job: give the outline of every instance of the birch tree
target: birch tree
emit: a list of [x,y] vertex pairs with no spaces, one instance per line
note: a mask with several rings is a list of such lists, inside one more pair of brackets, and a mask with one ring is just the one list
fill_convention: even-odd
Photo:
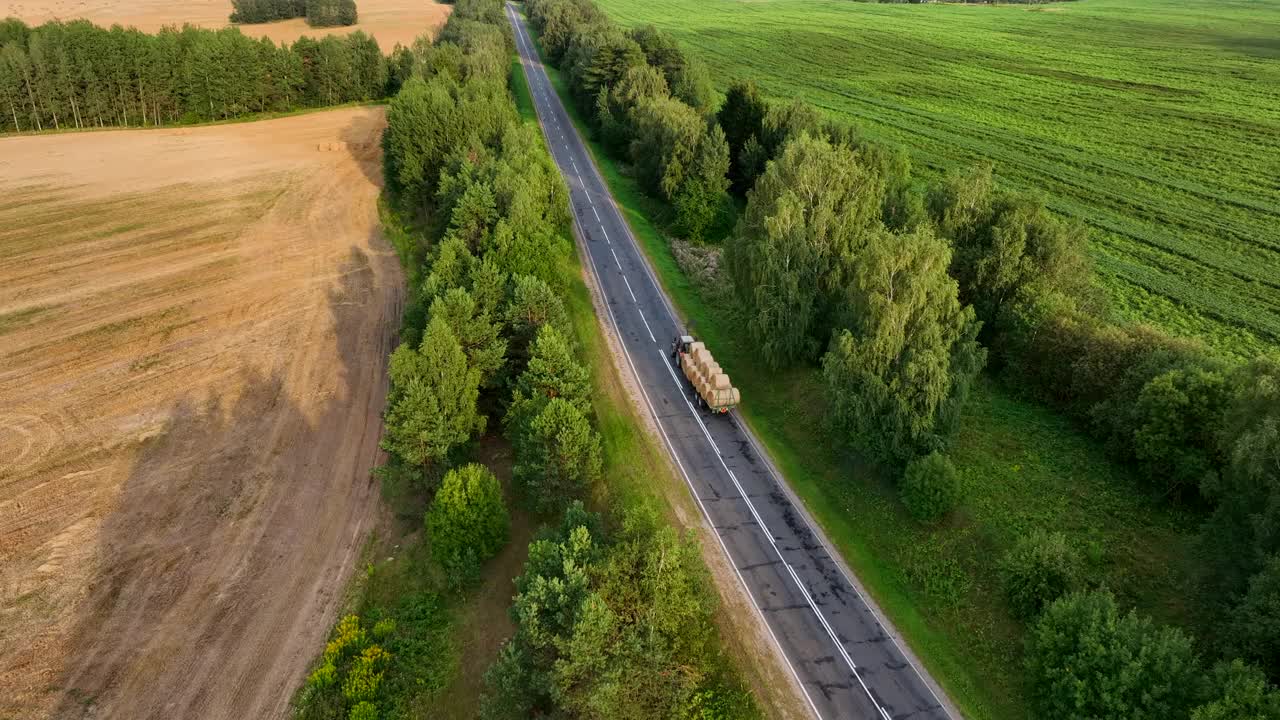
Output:
[[749,196],[747,208],[726,248],[727,269],[746,314],[746,329],[759,348],[763,359],[775,369],[799,361],[813,360],[830,337],[833,296],[843,284],[838,259],[856,257],[865,242],[866,234],[877,225],[879,200],[872,195],[872,179],[848,148],[803,134],[785,147],[780,157],[771,163]]
[[822,362],[834,425],[854,443],[889,462],[904,463],[922,455],[945,449],[945,441],[956,422],[974,377],[985,363],[986,352],[975,342],[979,326],[970,307],[960,305],[956,282],[947,274],[951,250],[928,229],[906,234],[878,231],[856,259],[843,259],[852,266],[847,286],[850,327],[838,333]]

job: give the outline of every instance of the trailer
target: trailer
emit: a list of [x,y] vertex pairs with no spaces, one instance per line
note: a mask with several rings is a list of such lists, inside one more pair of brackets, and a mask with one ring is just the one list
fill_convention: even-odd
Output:
[[702,342],[696,340],[693,336],[685,335],[674,337],[672,345],[672,360],[679,367],[698,400],[699,405],[715,413],[724,414],[738,404],[740,396],[738,391]]

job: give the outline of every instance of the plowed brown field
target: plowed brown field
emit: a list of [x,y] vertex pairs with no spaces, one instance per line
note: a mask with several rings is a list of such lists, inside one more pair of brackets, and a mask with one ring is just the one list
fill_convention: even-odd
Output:
[[280,718],[335,616],[343,587],[377,514],[377,491],[368,472],[377,461],[386,356],[397,326],[402,284],[398,264],[377,223],[382,108],[356,108],[255,123],[174,130],[100,132],[0,139],[0,717]]
[[[212,29],[228,26],[232,8],[230,0],[194,0],[178,3],[170,0],[5,0],[0,0],[0,18],[14,16],[32,25],[55,19],[67,21],[82,18],[103,26],[118,24],[135,27],[146,32],[155,32],[167,25],[180,26],[186,23]],[[254,37],[267,37],[277,42],[291,42],[304,35],[316,38],[361,30],[377,39],[383,51],[389,53],[397,43],[408,47],[418,35],[431,34],[445,22],[453,6],[426,0],[357,0],[359,24],[337,28],[310,28],[302,18],[272,23],[237,25],[244,34]]]

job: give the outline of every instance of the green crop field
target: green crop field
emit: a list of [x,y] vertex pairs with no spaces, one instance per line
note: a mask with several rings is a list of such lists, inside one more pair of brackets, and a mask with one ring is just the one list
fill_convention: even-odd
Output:
[[1280,3],[1269,0],[1085,0],[1042,6],[993,6],[877,4],[832,0],[597,0],[613,19],[625,25],[652,23],[673,33],[685,47],[706,61],[721,92],[734,78],[752,78],[772,98],[802,98],[858,125],[868,136],[907,146],[925,177],[986,157],[1008,187],[1042,193],[1054,209],[1092,226],[1096,264],[1120,315],[1159,324],[1178,334],[1201,336],[1221,348],[1249,354],[1280,343]]

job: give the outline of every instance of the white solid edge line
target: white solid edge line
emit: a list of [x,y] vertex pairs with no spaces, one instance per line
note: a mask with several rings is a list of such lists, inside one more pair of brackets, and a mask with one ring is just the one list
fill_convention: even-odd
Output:
[[[767,527],[751,502],[735,476],[725,463],[717,446],[716,446],[703,422],[686,398],[686,404],[691,413],[702,429],[710,445],[715,452],[719,461],[743,498],[756,521],[758,525],[765,534],[779,558],[787,568],[789,573],[809,605],[819,620],[824,629],[858,680],[867,696],[875,707],[883,714],[885,711],[871,693],[862,678],[855,663],[854,663],[836,634],[813,600],[808,590],[782,555],[773,538]],[[640,308],[624,272],[623,278],[641,317],[652,340],[656,343],[656,339],[653,335],[652,331],[647,322]],[[610,248],[611,253],[618,264],[620,273],[622,273],[622,266],[612,248]],[[675,380],[674,374],[666,364],[664,354],[663,364]],[[578,175],[576,165],[576,161],[570,158],[575,170],[575,175]],[[585,186],[582,185],[580,176],[578,176],[579,183],[585,193]],[[637,375],[637,379],[640,384],[643,392],[642,382]],[[729,556],[730,564],[732,564],[732,556]],[[576,215],[573,222],[577,225]],[[566,143],[565,149],[568,153],[568,147]],[[625,351],[625,343],[621,343]],[[659,428],[662,421],[658,420]],[[526,32],[521,27],[521,33]],[[676,319],[673,313],[672,320]],[[680,389],[683,396],[683,388],[680,388]],[[621,340],[621,335],[619,331],[619,337]],[[677,380],[677,387],[680,387]],[[588,255],[590,258],[590,253],[588,250]],[[592,257],[592,262],[594,265],[594,260]],[[603,224],[601,227],[603,232]]]
[[[917,676],[929,691],[948,718],[953,717],[947,705],[938,695],[930,681],[926,679],[916,664],[904,650],[893,633],[889,632],[884,622],[847,573],[842,562],[836,561],[835,564],[850,587],[854,590],[860,601],[867,608],[898,651],[911,667]],[[642,257],[642,265],[652,284],[659,289],[658,296],[666,307],[674,325],[680,326],[678,315],[669,300],[663,292],[646,259]],[[769,457],[749,430],[735,417],[731,415],[731,419],[762,457]],[[822,539],[807,519],[802,518],[829,556],[838,557]],[[771,460],[767,468],[775,483],[781,486],[784,482],[774,471]],[[618,217],[622,217],[615,198],[609,193],[608,198]],[[526,41],[524,33],[528,32],[516,21],[519,32],[517,33],[522,43]],[[634,238],[630,237],[630,231],[627,227],[628,238],[636,245]],[[610,242],[606,232],[606,241]],[[549,78],[545,79],[549,86]],[[515,13],[511,11],[513,18]]]
[[[648,395],[628,350],[622,340],[621,333],[611,308],[605,303],[607,311],[610,317],[610,321],[614,328],[615,334],[624,351],[624,355],[641,391],[658,428],[668,448],[668,452],[679,468],[692,494],[702,511],[708,527],[716,538],[722,549],[729,564],[733,569],[743,589],[769,633],[779,651],[780,655],[787,664],[816,717],[822,720],[822,715],[809,695],[808,691],[795,668],[791,663],[763,612],[756,603],[747,584],[735,564],[731,555],[719,534],[715,530],[714,525],[709,514],[701,500],[698,496],[695,488],[666,433]],[[595,266],[595,260],[587,249],[587,256],[592,268],[592,272],[596,279],[603,291],[603,283],[599,283],[599,274]],[[509,5],[507,11],[521,33],[525,32],[518,21],[515,21],[514,12]],[[578,228],[580,237],[585,236],[575,216],[572,216],[573,224]],[[617,259],[616,254],[614,254],[615,262]],[[627,281],[628,289],[630,290],[629,283]],[[627,278],[623,275],[625,283]],[[521,40],[525,40],[522,34]],[[641,314],[642,320],[644,320],[643,314]],[[608,239],[606,230],[606,239]],[[619,270],[621,266],[619,262]]]
[[[947,706],[938,695],[930,681],[926,679],[916,664],[890,631],[874,607],[861,592],[856,584],[844,569],[841,557],[832,551],[821,535],[812,527],[812,523],[802,516],[801,518],[821,547],[828,555],[843,577],[875,620],[877,624],[925,686],[948,718],[953,717]],[[730,419],[742,432],[759,455],[766,460],[766,468],[776,484],[782,489],[783,482],[774,471],[770,457],[750,431],[737,416],[736,413],[730,413]],[[787,486],[786,490],[789,494],[794,492]]]
[[[715,530],[713,522],[707,510],[664,429],[649,397],[628,350],[622,340],[621,333],[611,307],[605,302],[605,307],[615,334],[619,341],[632,374],[667,448],[669,457],[673,459],[703,515],[706,526],[721,548],[728,565],[733,569],[742,589],[774,644],[780,658],[784,661],[809,705],[810,709],[818,720],[825,720],[813,700],[773,629],[752,594],[750,587],[742,576],[721,536]],[[603,293],[603,286],[594,259],[587,248],[582,246],[589,261],[591,271]],[[508,3],[507,8],[509,17],[517,29],[517,36],[525,32],[512,7]],[[580,240],[586,237],[574,216],[573,221]]]
[[[616,337],[624,352],[624,357],[667,448],[669,457],[674,461],[703,515],[706,526],[721,548],[728,565],[732,568],[741,585],[742,589],[777,648],[778,654],[787,666],[814,714],[819,720],[823,718],[798,673],[754,597],[749,586],[734,562],[732,556],[720,535],[716,531],[712,520],[676,451],[660,420],[622,338],[614,313],[606,300],[604,304]],[[590,270],[602,292],[604,287],[594,261],[588,249],[586,253],[590,266]],[[574,226],[579,225],[574,218]]]
[[[718,449],[702,421],[686,398],[686,405],[697,422],[698,422],[707,438],[709,443],[717,455],[717,457],[733,482],[754,516],[758,525],[765,533],[771,544],[774,548],[784,566],[785,566],[810,606],[850,667],[872,703],[886,720],[889,720],[889,716],[882,706],[881,707],[869,690],[857,670],[856,664],[852,660],[815,604],[811,596],[790,565],[781,554],[771,534],[757,513],[753,505],[747,497],[745,491],[738,482],[736,477],[724,462]],[[642,382],[627,350],[624,343],[619,342],[622,346],[629,365],[641,391],[661,433],[668,447],[669,454],[675,460],[695,499],[698,503],[708,524],[729,561],[729,563],[733,568],[739,580],[756,610],[779,649],[781,651],[781,646],[773,632],[773,630],[752,596],[748,587],[733,561],[731,556],[721,537],[716,533],[709,514],[698,495],[681,462],[663,428],[654,408],[645,391]],[[821,714],[817,709],[798,675],[786,655],[785,651],[782,651],[782,656],[784,660],[788,665],[801,689],[815,714],[821,719]],[[632,296],[633,302],[636,302],[637,309],[652,339],[656,344],[656,341],[640,308],[625,274],[623,274],[624,283],[626,283],[629,292]],[[679,326],[678,320],[665,295],[660,292],[658,293],[666,305],[671,315],[674,324]],[[612,309],[606,305],[606,309],[609,313],[611,322],[614,326],[616,335],[621,339],[620,331],[618,330],[616,320],[613,316]],[[514,12],[508,4],[507,10],[513,21],[521,33],[526,32],[519,22],[514,19]],[[665,355],[663,355],[662,363],[667,369],[683,395],[683,388],[679,384],[670,368],[665,361]],[[865,602],[857,588],[846,575],[845,579],[859,596],[864,605],[870,610],[870,606]],[[593,267],[593,274],[599,278],[598,272],[594,270],[594,260],[588,250],[587,255]],[[920,675],[919,671],[903,652],[904,657],[916,672],[919,677]],[[898,648],[901,653],[901,649],[891,634],[886,631],[886,633]],[[648,268],[646,263],[645,271],[650,275],[651,282],[655,282],[652,277],[652,271]],[[610,200],[617,212],[616,202],[610,193]],[[754,439],[750,434],[744,432],[752,442],[753,446],[756,446]],[[929,684],[925,682],[926,686],[930,688],[930,692],[938,699]],[[944,712],[949,714],[945,706],[939,701],[939,705],[943,708]],[[575,175],[577,170],[576,163],[570,158],[575,168]],[[736,418],[730,418],[736,425],[738,424]],[[576,227],[578,225],[576,217],[573,220]],[[830,556],[830,549],[824,547]],[[594,204],[592,202],[593,212],[595,212]],[[616,252],[613,258],[617,261]],[[843,567],[841,569],[842,576],[844,574]],[[607,231],[605,231],[606,238],[608,241]],[[621,273],[621,265],[619,262],[619,269]],[[597,220],[599,220],[598,213],[596,213]],[[604,231],[603,224],[600,228]],[[770,474],[773,474],[772,469],[770,469]],[[522,34],[521,40],[525,40]],[[884,630],[883,624],[880,629]],[[579,175],[579,181],[581,184],[581,179]],[[582,233],[580,227],[578,232]],[[740,424],[738,429],[742,430]],[[569,150],[565,145],[566,151]],[[877,617],[877,622],[880,622]],[[588,199],[590,203],[589,195]],[[923,683],[923,677],[921,679]]]
[[708,442],[715,451],[717,458],[747,506],[753,518],[804,597],[809,606],[851,670],[874,707],[884,716],[885,711],[873,695],[859,673],[858,668],[833,629],[816,604],[807,588],[783,555],[767,525],[761,517],[733,472],[727,465],[703,421],[688,399],[674,372],[666,362],[664,357],[663,365],[680,391],[691,414],[702,430]]

